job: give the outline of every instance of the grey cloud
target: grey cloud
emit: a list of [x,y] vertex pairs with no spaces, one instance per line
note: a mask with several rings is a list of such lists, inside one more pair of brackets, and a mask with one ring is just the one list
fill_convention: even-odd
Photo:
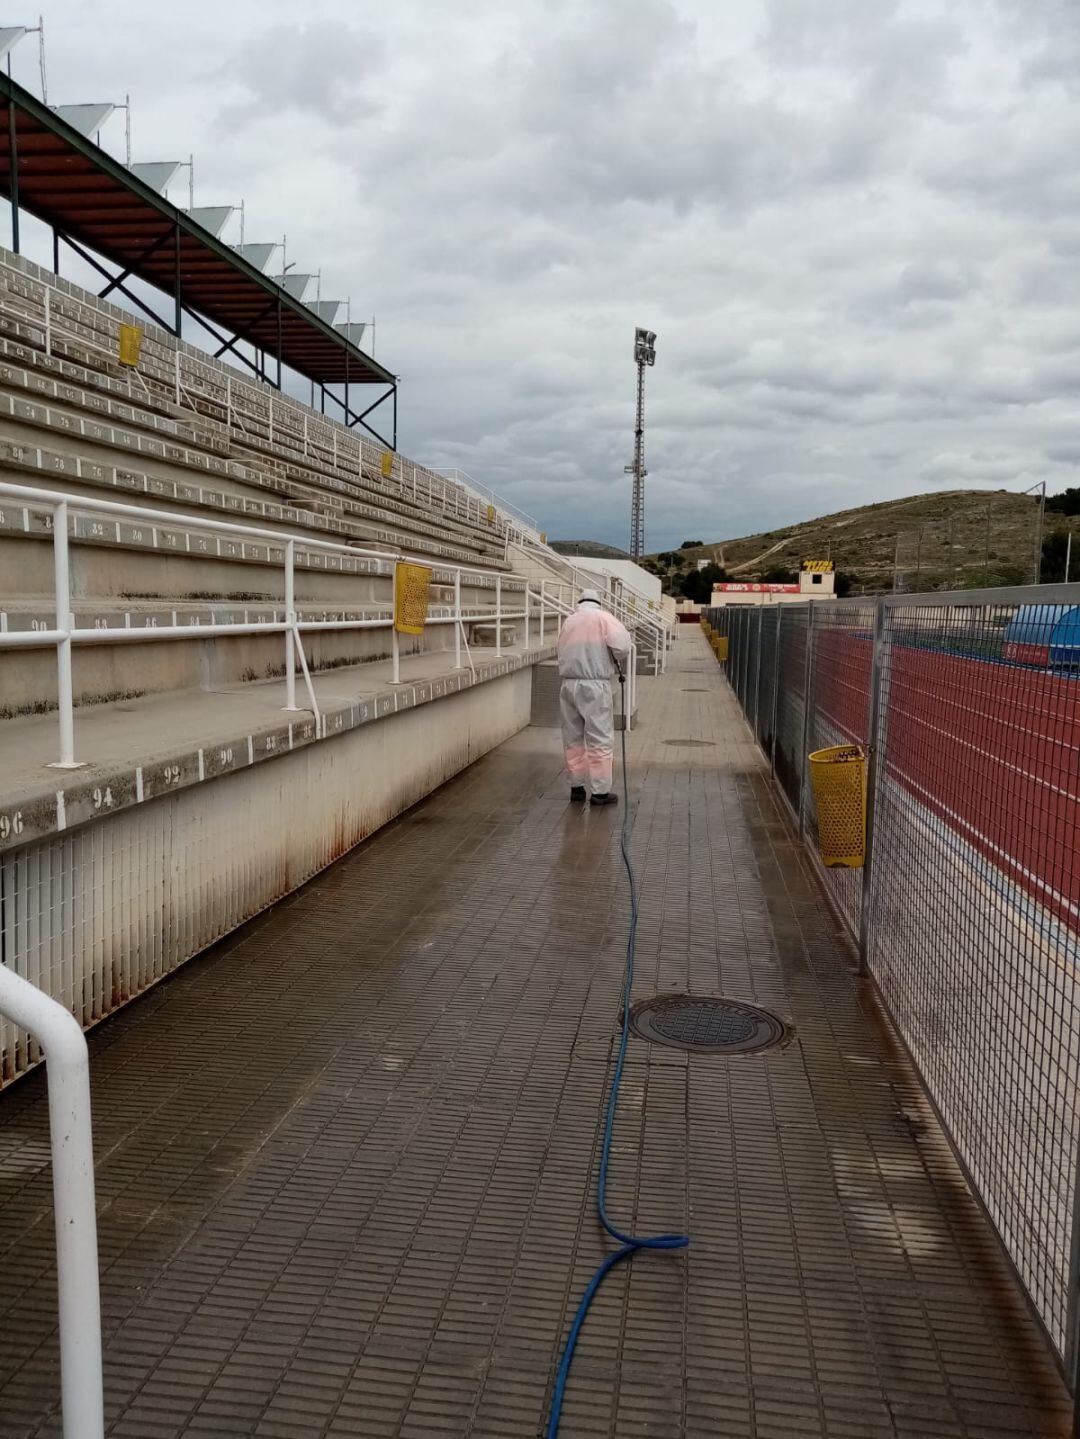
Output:
[[1073,298],[1080,237],[1079,7],[1074,0],[658,0],[479,0],[467,7],[401,0],[371,25],[349,0],[313,0],[303,25],[285,0],[191,1],[177,13],[113,0],[113,41],[76,0],[49,0],[50,63],[63,99],[132,90],[139,158],[196,150],[200,203],[248,201],[248,237],[289,234],[290,259],[323,274],[323,293],[352,294],[355,314],[377,314],[379,355],[403,376],[401,449],[438,465],[458,464],[541,518],[547,531],[626,541],[633,414],[632,327],[644,322],[659,333],[658,360],[647,387],[648,541],[670,546],[690,531],[732,534],[943,484],[1068,483],[1080,371],[1080,304]]

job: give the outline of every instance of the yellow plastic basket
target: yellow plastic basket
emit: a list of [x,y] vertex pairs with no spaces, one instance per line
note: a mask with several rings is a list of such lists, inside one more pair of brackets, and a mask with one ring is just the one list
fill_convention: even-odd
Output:
[[818,823],[818,843],[823,863],[828,867],[862,868],[865,858],[867,769],[867,754],[860,745],[842,745],[817,751],[809,754],[809,770]]

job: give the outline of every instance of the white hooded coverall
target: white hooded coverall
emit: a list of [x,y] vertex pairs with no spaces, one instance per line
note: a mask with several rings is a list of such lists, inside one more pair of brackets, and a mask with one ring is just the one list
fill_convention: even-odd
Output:
[[566,767],[574,786],[589,786],[594,796],[610,792],[612,782],[613,744],[612,680],[616,672],[612,655],[625,659],[630,653],[632,642],[630,634],[620,622],[594,602],[586,600],[564,622],[558,641],[558,666],[561,679],[560,708]]

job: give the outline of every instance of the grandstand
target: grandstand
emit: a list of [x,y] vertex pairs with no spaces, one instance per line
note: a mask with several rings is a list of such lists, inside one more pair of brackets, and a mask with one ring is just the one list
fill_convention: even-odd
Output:
[[[367,427],[355,390],[394,380],[333,328],[2,76],[11,122],[0,187],[79,246],[175,298],[176,325],[143,323],[137,357],[120,351],[132,313],[11,251],[0,251],[0,978],[20,975],[52,1025],[44,1052],[30,1009],[0,1017],[0,1435],[177,1439],[187,1435],[535,1437],[550,1406],[552,1369],[582,1284],[609,1251],[593,1215],[597,1104],[614,1067],[628,916],[618,828],[609,810],[569,805],[554,712],[556,633],[591,575],[550,549],[535,520],[468,481],[413,462]],[[883,607],[730,611],[734,690],[697,627],[675,641],[673,618],[609,577],[603,597],[636,640],[626,688],[627,808],[641,900],[636,998],[768,1005],[781,1041],[753,1057],[697,1052],[697,1020],[668,1046],[632,1039],[609,1200],[639,1225],[692,1230],[689,1255],[641,1255],[615,1272],[585,1327],[562,1434],[917,1437],[1066,1435],[1080,1296],[1069,1258],[1076,1146],[1069,1063],[1030,1065],[1025,1051],[1076,1038],[1071,991],[1046,975],[1075,961],[1070,909],[1041,949],[1023,950],[1045,919],[1000,884],[1018,826],[1008,812],[975,861],[958,850],[956,803],[905,818],[918,880],[913,923],[901,842],[867,870],[822,875],[796,837],[816,832],[806,749],[833,736],[879,741],[888,715]],[[970,978],[995,943],[1013,947],[994,971],[1009,1053],[974,1009]],[[181,311],[200,314],[253,350],[246,374],[230,340],[213,356],[184,341]],[[924,673],[926,729],[961,728],[945,666]],[[84,1065],[88,1029],[95,1147],[92,1153],[66,1056]],[[921,1007],[925,982],[965,1037],[958,1057]],[[944,763],[919,763],[924,784],[961,783],[964,744]],[[942,946],[929,982],[903,948],[914,932]],[[282,391],[282,364],[320,387],[319,410]],[[864,874],[888,897],[867,940]],[[979,1109],[1009,1078],[1012,1120]],[[994,885],[996,911],[976,930],[970,912]],[[980,1167],[963,1150],[970,1131],[995,1154]],[[867,980],[879,977],[900,1021],[881,1008]],[[1016,781],[985,768],[988,795]],[[104,1421],[92,1402],[104,1355]]]

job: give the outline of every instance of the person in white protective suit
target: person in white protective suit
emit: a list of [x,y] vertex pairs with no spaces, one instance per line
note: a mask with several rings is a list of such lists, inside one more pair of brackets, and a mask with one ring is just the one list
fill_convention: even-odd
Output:
[[612,680],[616,673],[614,657],[624,662],[631,652],[632,638],[624,626],[602,607],[596,590],[584,589],[576,611],[565,620],[558,641],[558,664],[561,681],[560,706],[565,759],[571,782],[571,800],[585,801],[588,783],[592,806],[617,804],[617,795],[612,791],[613,729]]

